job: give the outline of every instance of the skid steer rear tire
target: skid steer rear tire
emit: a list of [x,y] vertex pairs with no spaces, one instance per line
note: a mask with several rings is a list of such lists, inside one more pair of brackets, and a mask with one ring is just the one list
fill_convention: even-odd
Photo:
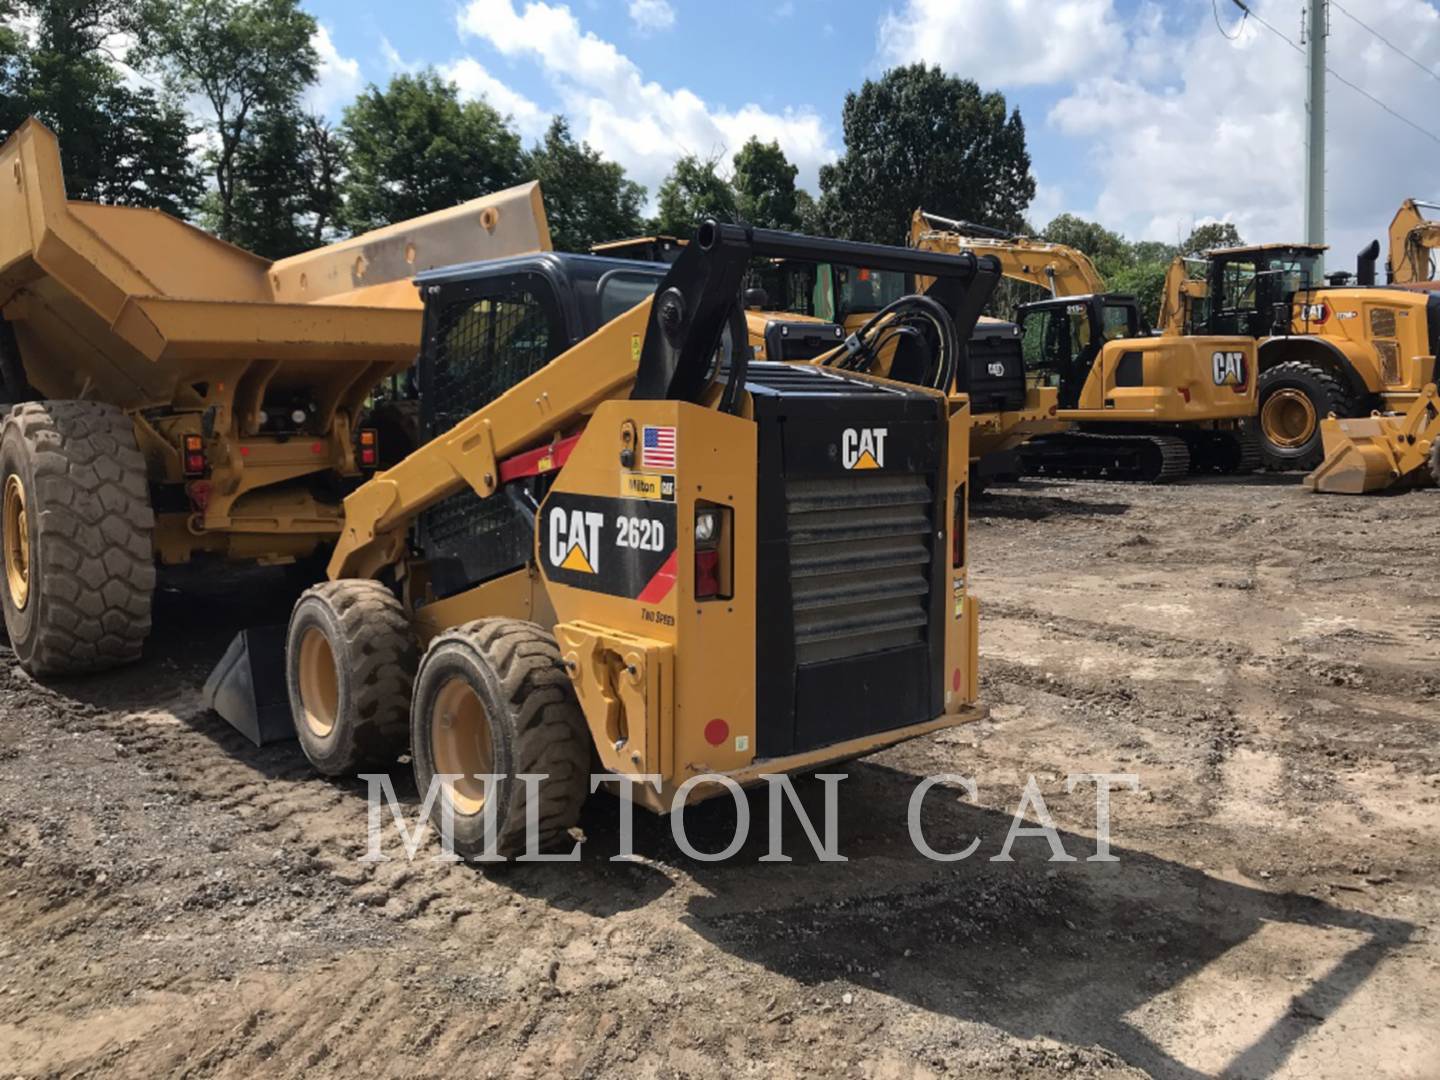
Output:
[[149,633],[156,576],[153,548],[154,515],[149,502],[147,472],[130,419],[118,408],[95,402],[47,401],[14,405],[0,427],[0,538],[5,558],[0,594],[9,641],[23,667],[34,675],[67,675],[100,671],[139,659]]
[[1258,383],[1259,411],[1256,429],[1264,466],[1275,471],[1315,469],[1324,458],[1321,423],[1327,416],[1348,417],[1358,415],[1360,410],[1352,396],[1336,377],[1318,366],[1302,361],[1286,361],[1261,372]]
[[485,805],[491,801],[495,821],[493,854],[508,858],[527,851],[527,788],[520,774],[543,774],[538,786],[538,852],[559,845],[577,821],[588,792],[592,740],[553,636],[533,623],[509,619],[485,619],[448,631],[431,642],[416,682],[410,727],[417,784],[422,800],[438,774],[500,776],[491,789],[479,781],[462,780],[444,784],[431,811],[437,829],[445,819],[445,803],[452,811],[456,854],[471,860],[486,853]]
[[1430,451],[1429,464],[1430,472],[1432,480],[1436,485],[1440,485],[1440,439],[1436,439],[1433,443]]
[[296,733],[306,757],[320,774],[333,777],[349,775],[366,768],[386,769],[404,751],[409,731],[409,704],[419,653],[404,606],[384,585],[367,579],[324,582],[305,591],[293,609],[287,637],[287,683]]

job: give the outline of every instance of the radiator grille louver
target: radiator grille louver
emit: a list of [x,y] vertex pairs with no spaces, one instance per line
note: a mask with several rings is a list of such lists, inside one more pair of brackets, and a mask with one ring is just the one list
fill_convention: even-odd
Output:
[[792,594],[795,615],[796,659],[799,664],[861,656],[925,641],[929,620],[929,607],[933,493],[927,477],[882,475],[789,481],[786,494]]

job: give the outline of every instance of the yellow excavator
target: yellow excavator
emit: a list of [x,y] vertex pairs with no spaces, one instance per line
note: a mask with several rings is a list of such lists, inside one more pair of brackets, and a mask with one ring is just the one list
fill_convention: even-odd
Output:
[[[1369,452],[1355,441],[1373,443],[1403,418],[1412,418],[1423,435],[1426,389],[1440,378],[1436,357],[1440,350],[1440,293],[1415,286],[1375,285],[1379,246],[1376,241],[1359,254],[1355,274],[1335,273],[1320,281],[1318,265],[1324,246],[1297,244],[1271,244],[1214,250],[1195,262],[1176,258],[1166,278],[1160,331],[1169,336],[1194,333],[1244,334],[1258,342],[1259,388],[1258,438],[1261,454],[1271,467],[1313,470],[1306,484],[1316,491],[1373,491],[1426,478],[1424,469],[1394,470],[1410,457],[1393,446]],[[1377,417],[1396,423],[1371,424]]]
[[1436,276],[1433,252],[1440,248],[1440,220],[1434,220],[1426,215],[1440,210],[1440,204],[1406,198],[1395,215],[1389,229],[1389,254],[1387,264],[1387,279],[1390,284],[1401,285],[1433,282]]
[[1035,239],[1008,236],[918,210],[912,218],[910,245],[924,250],[992,256],[998,260],[1004,277],[1044,287],[1052,297],[1021,306],[1016,313],[1027,381],[1033,393],[1048,392],[1056,403],[1046,419],[1069,424],[1069,430],[1051,434],[1037,432],[1019,451],[1027,469],[1041,474],[1161,482],[1173,481],[1193,471],[1242,472],[1253,468],[1259,459],[1242,423],[1255,411],[1256,347],[1246,336],[1205,334],[1165,338],[1153,336],[1134,297],[1107,293],[1103,279],[1087,256],[1072,248]]

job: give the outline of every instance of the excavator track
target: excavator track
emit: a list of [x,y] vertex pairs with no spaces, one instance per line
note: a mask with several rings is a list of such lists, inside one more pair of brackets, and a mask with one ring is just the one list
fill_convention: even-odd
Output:
[[1117,435],[1088,432],[1070,432],[1036,438],[1019,449],[1028,474],[1077,479],[1094,479],[1157,484],[1174,482],[1188,475],[1191,467],[1191,452],[1182,438],[1164,435]]

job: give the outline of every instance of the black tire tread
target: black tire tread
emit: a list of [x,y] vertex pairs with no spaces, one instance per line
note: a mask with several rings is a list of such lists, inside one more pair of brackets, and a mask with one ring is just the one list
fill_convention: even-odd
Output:
[[341,639],[331,643],[337,662],[347,669],[350,708],[336,722],[350,725],[349,752],[344,758],[330,763],[325,771],[333,775],[348,774],[368,765],[386,763],[405,748],[409,735],[409,709],[419,651],[404,606],[382,583],[362,578],[323,582],[306,590],[296,605],[314,599],[331,611]]
[[[1278,363],[1261,372],[1258,385],[1259,397],[1263,401],[1266,385],[1285,378],[1309,378],[1322,386],[1328,401],[1317,405],[1317,420],[1322,421],[1332,414],[1338,417],[1352,417],[1362,414],[1361,407],[1349,390],[1336,376],[1324,368],[1301,359]],[[1262,425],[1257,418],[1255,430],[1263,466],[1272,471],[1286,471],[1315,468],[1323,457],[1323,449],[1318,449],[1305,458],[1286,458],[1270,453]]]
[[24,664],[32,673],[58,675],[97,672],[138,660],[150,633],[156,575],[153,546],[154,516],[149,499],[147,470],[129,417],[119,409],[99,402],[43,401],[15,404],[5,418],[0,435],[15,430],[32,462],[35,485],[30,512],[35,521],[35,562],[41,574],[32,585],[32,603],[41,603]]
[[[518,619],[492,618],[466,624],[447,632],[435,642],[461,641],[475,652],[497,677],[513,732],[515,773],[540,773],[550,778],[538,786],[540,797],[538,828],[540,850],[558,844],[578,821],[582,806],[589,794],[590,732],[562,662],[554,636],[536,624]],[[526,850],[526,786],[517,782],[509,786],[509,805],[500,810],[496,851],[507,858]]]

